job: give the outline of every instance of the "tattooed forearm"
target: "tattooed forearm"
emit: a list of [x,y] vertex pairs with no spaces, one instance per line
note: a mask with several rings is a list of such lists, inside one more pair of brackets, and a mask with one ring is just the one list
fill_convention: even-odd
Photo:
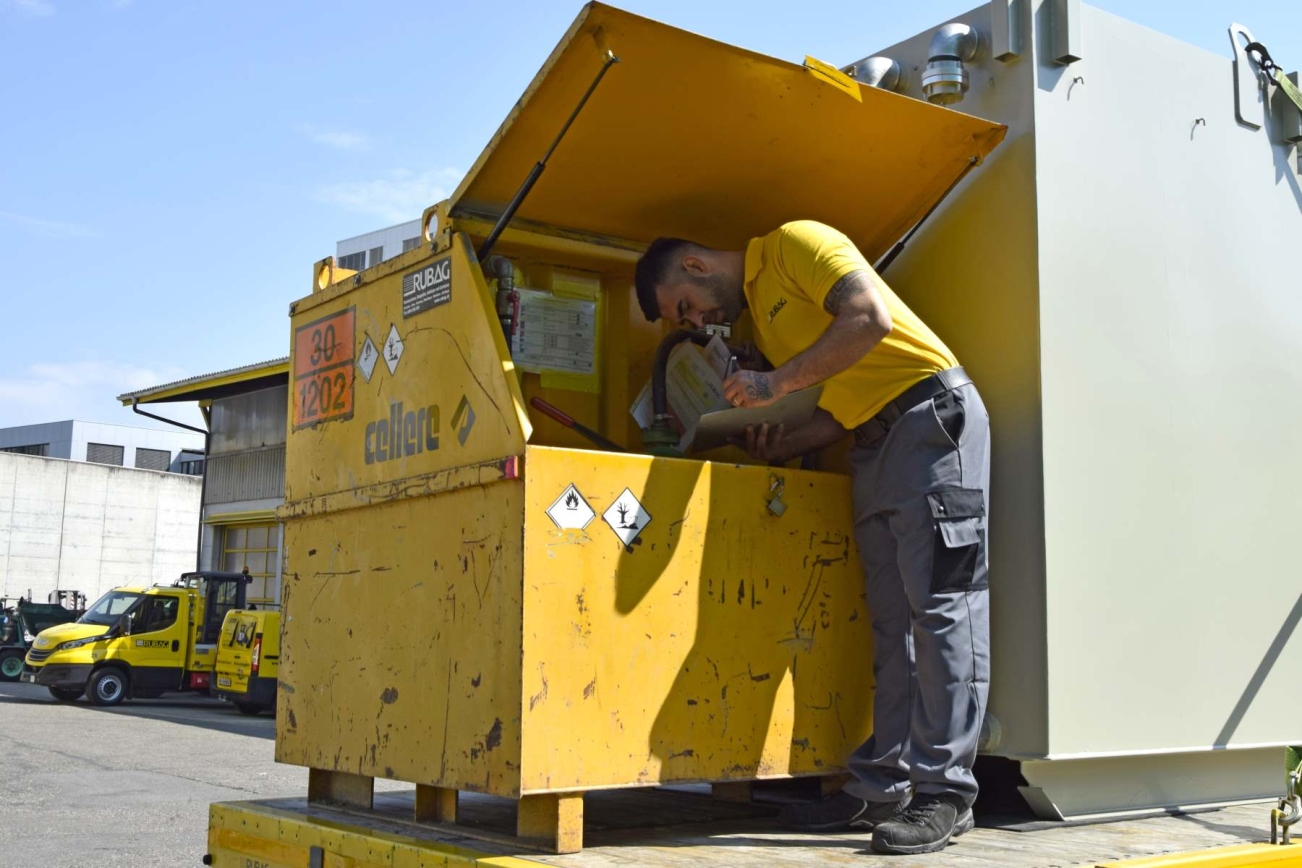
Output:
[[891,332],[893,325],[889,310],[878,288],[876,278],[868,271],[855,271],[839,280],[826,296],[824,305],[833,318],[822,335],[807,349],[791,358],[770,375],[775,384],[774,393],[786,394],[826,380],[842,372],[857,362]]
[[826,295],[823,304],[825,311],[833,316],[837,315],[848,300],[866,291],[871,284],[867,273],[863,271],[854,271],[844,276],[836,282]]

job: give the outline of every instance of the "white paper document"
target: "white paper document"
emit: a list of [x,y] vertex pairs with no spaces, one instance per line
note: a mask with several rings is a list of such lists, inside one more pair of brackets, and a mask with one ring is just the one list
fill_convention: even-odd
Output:
[[537,290],[519,289],[519,312],[512,338],[512,358],[517,367],[530,372],[551,371],[580,374],[592,374],[595,369],[596,303],[588,300],[564,297]]
[[[740,409],[730,406],[723,394],[723,377],[731,357],[728,346],[716,335],[704,349],[686,341],[671,351],[666,370],[666,388],[668,407],[680,436],[679,451],[703,451],[727,445],[728,437],[742,435],[747,424],[784,423],[791,427],[807,422],[816,408],[821,386],[785,397],[769,407],[754,409]],[[651,396],[651,384],[648,380],[629,410],[642,429],[650,427],[654,420]]]

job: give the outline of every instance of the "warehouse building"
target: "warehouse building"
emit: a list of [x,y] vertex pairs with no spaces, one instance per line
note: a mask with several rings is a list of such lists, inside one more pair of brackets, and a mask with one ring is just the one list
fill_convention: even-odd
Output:
[[248,598],[259,605],[279,605],[283,563],[282,529],[274,513],[284,500],[284,470],[288,393],[288,358],[282,358],[139,390],[119,396],[121,402],[165,418],[165,404],[197,402],[208,426],[207,462],[203,476],[199,560],[200,568],[239,571],[247,569],[253,579]]

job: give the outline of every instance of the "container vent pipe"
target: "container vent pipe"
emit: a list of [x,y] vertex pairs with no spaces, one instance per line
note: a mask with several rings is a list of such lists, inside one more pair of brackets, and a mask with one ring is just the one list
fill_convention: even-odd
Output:
[[952,105],[962,100],[969,88],[969,74],[965,65],[975,59],[980,40],[978,31],[968,25],[960,23],[951,23],[940,28],[934,35],[930,44],[929,59],[922,75],[922,87],[924,95],[929,102],[941,105]]
[[864,85],[890,91],[898,90],[901,71],[899,62],[889,57],[877,55],[866,58],[851,65],[843,71],[856,81]]

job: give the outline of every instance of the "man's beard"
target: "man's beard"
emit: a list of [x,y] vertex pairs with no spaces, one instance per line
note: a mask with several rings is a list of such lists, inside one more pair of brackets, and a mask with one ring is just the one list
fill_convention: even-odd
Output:
[[721,309],[725,323],[735,323],[741,314],[743,297],[741,292],[734,291],[729,285],[727,276],[716,272],[700,278],[705,285],[706,294],[710,297],[714,307]]

